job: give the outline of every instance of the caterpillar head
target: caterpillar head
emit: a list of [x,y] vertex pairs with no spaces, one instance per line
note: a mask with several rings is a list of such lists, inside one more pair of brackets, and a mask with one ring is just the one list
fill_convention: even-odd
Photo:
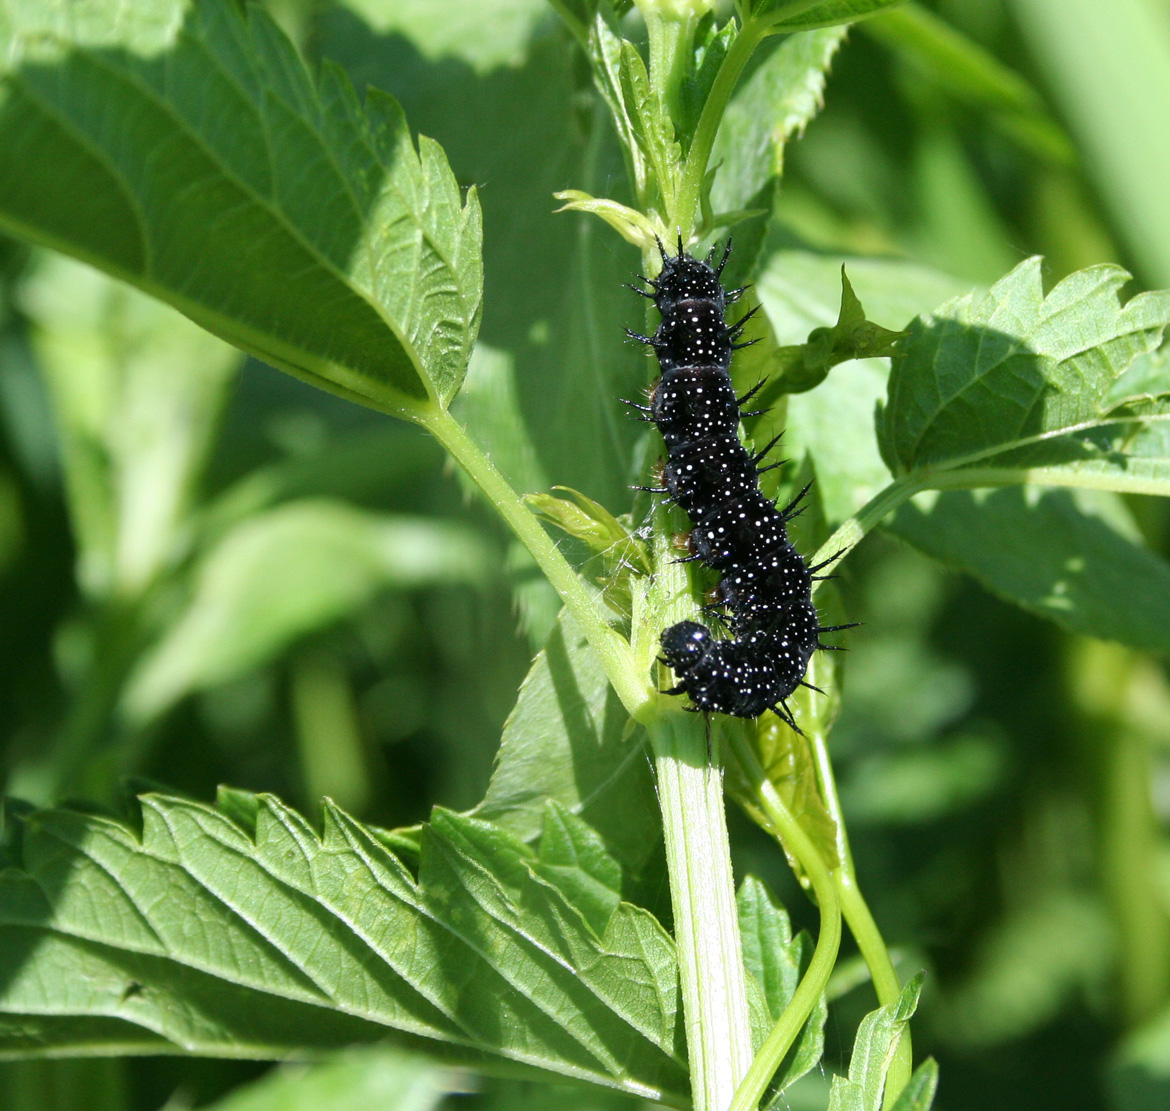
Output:
[[663,631],[661,641],[664,658],[675,672],[683,673],[691,669],[707,654],[713,642],[709,629],[695,621],[683,621]]

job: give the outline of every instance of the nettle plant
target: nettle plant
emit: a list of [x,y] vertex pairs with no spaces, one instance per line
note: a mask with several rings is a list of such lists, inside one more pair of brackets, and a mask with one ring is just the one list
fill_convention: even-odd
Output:
[[[938,1078],[932,1060],[913,1069],[909,1027],[922,977],[901,984],[855,875],[827,745],[839,703],[841,659],[816,657],[793,706],[799,734],[771,713],[754,722],[686,714],[658,657],[662,628],[699,614],[710,574],[678,560],[682,514],[645,494],[607,508],[579,492],[519,494],[477,440],[491,434],[451,415],[476,345],[483,295],[480,205],[474,188],[461,189],[437,143],[413,136],[397,102],[374,89],[360,99],[337,66],[312,75],[264,13],[223,0],[0,0],[0,229],[80,259],[178,309],[208,332],[316,386],[429,431],[468,475],[558,593],[564,609],[508,720],[488,796],[470,815],[438,810],[423,827],[389,831],[362,825],[327,801],[318,828],[273,798],[224,788],[214,807],[160,794],[143,794],[136,826],[79,811],[8,806],[0,894],[0,1051],[9,1056],[172,1052],[272,1059],[379,1041],[477,1068],[583,1081],[701,1111],[783,1106],[783,1091],[821,1060],[828,983],[847,925],[869,970],[879,1007],[860,1023],[847,1075],[834,1077],[828,1106],[846,1111],[927,1109]],[[766,380],[741,434],[750,447],[783,432],[790,465],[771,473],[769,494],[782,498],[813,480],[813,509],[792,526],[810,563],[851,548],[885,521],[951,566],[978,571],[1020,604],[1134,643],[1159,642],[1161,615],[1110,602],[1116,578],[1152,573],[1138,549],[1111,544],[1074,499],[1047,502],[1046,488],[1170,494],[1170,391],[1159,351],[1170,295],[1146,292],[1121,305],[1124,271],[1104,265],[1071,275],[1046,294],[1033,258],[985,291],[950,298],[954,284],[902,263],[858,260],[847,275],[813,255],[768,246],[770,208],[786,141],[811,119],[847,24],[894,5],[886,0],[739,0],[728,13],[703,0],[640,0],[634,5],[563,1],[552,5],[577,42],[625,155],[627,203],[573,189],[558,195],[565,208],[594,214],[641,251],[645,275],[659,271],[658,238],[698,253],[735,231],[729,284],[746,286],[757,344],[736,357],[731,374],[741,390]],[[817,936],[793,935],[783,906],[752,876],[734,890],[724,807],[727,793],[776,841],[820,913]],[[127,703],[147,720],[183,693],[173,658],[186,641],[136,675]],[[632,899],[654,888],[658,821],[665,838],[673,930]],[[402,1092],[460,1084],[418,1059],[379,1064]],[[224,371],[193,342],[171,400]],[[473,564],[433,534],[437,563],[412,573],[460,577]],[[644,482],[658,449],[648,439],[617,470]],[[354,1062],[341,1059],[296,1084],[344,1085]],[[136,564],[115,558],[89,571],[133,584]],[[580,570],[561,551],[564,532],[591,555]],[[1051,567],[1067,569],[1059,597],[1040,597]],[[822,619],[841,610],[828,585],[815,595]],[[413,548],[379,536],[383,561]],[[289,523],[339,535],[343,520]],[[280,557],[280,531],[253,563]],[[206,449],[207,434],[189,429],[193,457]],[[938,491],[980,491],[948,502]]]

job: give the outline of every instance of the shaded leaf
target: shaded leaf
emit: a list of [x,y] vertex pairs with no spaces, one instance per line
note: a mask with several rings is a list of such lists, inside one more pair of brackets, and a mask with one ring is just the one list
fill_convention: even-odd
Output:
[[1124,504],[1106,492],[1009,488],[923,495],[903,505],[889,523],[890,530],[947,565],[974,575],[994,592],[1068,630],[1164,654],[1170,652],[1170,564],[1146,547]]
[[78,579],[93,598],[137,597],[185,556],[191,540],[193,492],[212,443],[226,395],[241,361],[238,353],[159,302],[76,262],[45,252],[22,290],[22,305],[35,322],[34,345],[52,397],[74,533],[78,543]]
[[913,1073],[908,1084],[903,1090],[890,1111],[930,1111],[937,1088],[939,1072],[937,1062],[932,1058],[928,1058]]
[[1111,1099],[1110,1106],[1116,1111],[1160,1111],[1170,1098],[1170,1008],[1125,1038],[1107,1075]]
[[568,611],[564,612],[521,686],[516,705],[506,721],[495,768],[484,799],[475,813],[532,842],[544,832],[549,799],[581,818],[601,835],[607,848],[622,865],[626,897],[653,905],[664,891],[665,878],[660,825],[653,778],[641,731],[627,732],[628,717],[596,658]]
[[[890,482],[889,471],[879,455],[873,429],[874,405],[884,394],[889,362],[872,359],[842,363],[817,389],[787,398],[788,414],[784,451],[794,458],[809,452],[817,463],[817,490],[829,523],[836,525],[852,514]],[[765,249],[767,262],[758,280],[759,294],[780,344],[800,344],[814,327],[831,327],[839,314],[841,262],[845,261],[853,284],[870,315],[897,327],[963,288],[955,279],[920,265],[897,261],[819,256],[803,251]]]
[[960,101],[989,113],[993,123],[1004,133],[1036,155],[1059,164],[1072,165],[1077,157],[1070,139],[1048,111],[1040,94],[1018,73],[1004,65],[993,55],[921,5],[912,3],[885,12],[861,24],[866,33],[894,49],[898,55],[926,73],[936,84]]
[[309,382],[379,408],[392,409],[431,397],[445,405],[459,388],[478,328],[482,294],[480,216],[473,190],[465,204],[440,148],[425,138],[415,147],[398,103],[374,90],[361,105],[344,75],[328,65],[315,82],[273,22],[255,5],[244,19],[230,0],[145,0],[128,8],[118,0],[93,0],[79,16],[77,6],[3,2],[0,46],[0,143],[9,154],[0,165],[0,227],[78,256],[169,302],[212,332]]
[[205,1111],[432,1111],[448,1093],[468,1090],[469,1079],[454,1070],[439,1067],[421,1055],[410,1055],[386,1048],[346,1050],[316,1064],[286,1064],[207,1106]]
[[827,69],[846,32],[841,27],[788,37],[767,57],[732,96],[721,122],[711,156],[711,164],[718,166],[711,192],[711,204],[716,213],[747,208],[771,178],[781,175],[786,142],[795,134],[800,134],[822,106]]
[[336,501],[304,499],[248,518],[227,532],[196,566],[192,596],[160,642],[143,656],[129,681],[123,702],[124,711],[137,722],[153,719],[191,691],[222,683],[272,659],[297,638],[353,612],[386,587],[410,588],[438,582],[475,581],[485,573],[490,556],[478,537],[464,528],[444,522],[369,514]]
[[1044,296],[1039,258],[1023,263],[984,294],[968,294],[913,322],[890,377],[889,401],[878,418],[883,457],[896,475],[964,470],[972,472],[971,485],[984,473],[1002,480],[1027,481],[1029,472],[1043,467],[1045,482],[1059,482],[1063,467],[1089,466],[1097,469],[1100,485],[1144,492],[1170,492],[1170,474],[1161,473],[1152,479],[1129,473],[1125,441],[1151,421],[1170,420],[1170,403],[1150,402],[1134,413],[1115,401],[1114,386],[1136,358],[1157,349],[1170,314],[1170,292],[1143,293],[1122,306],[1117,295],[1130,275],[1114,265],[1096,266],[1070,275]]
[[[747,727],[753,730],[752,743],[766,776],[815,845],[830,868],[836,867],[841,861],[840,832],[821,795],[817,777],[815,761],[807,738],[796,734],[775,715],[769,713]],[[759,810],[750,784],[741,778],[737,765],[730,764],[727,772],[726,789],[746,811],[765,828],[770,828],[767,819]],[[799,877],[804,874],[797,859],[788,853],[790,866]],[[816,729],[818,724],[800,717],[802,729]],[[827,679],[827,675],[817,674],[811,681]],[[830,666],[823,666],[823,672],[830,673]]]
[[886,1078],[901,1033],[916,1009],[924,977],[920,972],[904,988],[898,1000],[867,1015],[858,1028],[847,1077],[834,1077],[830,1094],[829,1111],[881,1111]]
[[141,835],[111,820],[62,810],[27,815],[19,865],[0,876],[0,1049],[9,1052],[159,1052],[270,1057],[386,1038],[464,1063],[501,1062],[558,1073],[654,1097],[685,1092],[673,943],[647,912],[620,903],[599,936],[554,882],[538,873],[536,856],[496,826],[439,810],[424,828],[418,880],[364,828],[327,803],[322,834],[270,796],[259,797],[254,832],[242,829],[213,807],[163,796],[143,796]]
[[690,72],[679,85],[677,112],[677,130],[683,154],[688,153],[691,140],[717,74],[738,31],[736,20],[728,19],[719,27],[712,12],[702,20],[695,32]]
[[[762,989],[770,1019],[774,1023],[791,1000],[811,958],[815,945],[806,930],[793,936],[788,915],[774,895],[761,880],[749,875],[744,880],[737,894],[737,904],[745,966]],[[816,1004],[803,1029],[769,1087],[770,1092],[778,1094],[810,1070],[820,1061],[824,1046],[824,1026],[827,1019],[827,1003],[823,995]]]

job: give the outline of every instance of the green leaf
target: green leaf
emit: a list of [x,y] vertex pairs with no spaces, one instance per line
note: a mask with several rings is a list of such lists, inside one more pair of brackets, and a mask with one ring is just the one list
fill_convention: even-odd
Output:
[[654,245],[656,236],[660,236],[660,229],[640,212],[613,200],[595,197],[581,190],[560,190],[553,194],[556,199],[565,202],[556,212],[579,211],[597,215],[613,228],[628,242],[644,250]]
[[681,1099],[686,1090],[673,943],[646,911],[621,903],[598,935],[521,842],[490,824],[439,810],[423,829],[421,863],[417,880],[369,831],[327,803],[321,834],[270,796],[259,797],[254,831],[241,828],[209,805],[153,795],[143,797],[141,834],[111,820],[63,810],[27,815],[17,868],[0,874],[0,1053],[177,1053],[270,1057],[385,1039],[461,1062],[535,1068],[657,1098]]
[[478,536],[450,523],[370,514],[335,501],[303,499],[248,518],[228,532],[194,568],[192,595],[161,641],[141,658],[124,694],[123,709],[137,723],[153,719],[189,692],[223,683],[271,660],[298,638],[357,610],[382,588],[408,589],[437,582],[475,581],[484,574],[490,558]]
[[933,1058],[928,1058],[914,1071],[908,1084],[903,1090],[890,1111],[928,1111],[932,1106],[938,1083],[938,1064]]
[[400,35],[416,46],[421,54],[431,62],[452,58],[467,62],[478,74],[485,74],[499,67],[517,65],[523,58],[530,39],[548,13],[547,0],[444,0],[441,18],[436,18],[432,0],[340,0],[341,5],[355,13],[379,36]]
[[1125,440],[1152,422],[1170,419],[1170,402],[1152,399],[1134,412],[1113,393],[1118,380],[1137,358],[1157,349],[1170,314],[1170,292],[1143,293],[1122,306],[1117,295],[1130,276],[1115,265],[1095,266],[1068,276],[1044,297],[1038,258],[1023,263],[984,294],[968,294],[913,322],[890,377],[889,400],[878,420],[883,456],[896,475],[917,474],[938,481],[976,485],[1007,481],[1084,482],[1087,464],[1096,478],[1092,484],[1148,493],[1170,492],[1170,473],[1136,474],[1129,471]]
[[[814,944],[806,930],[793,936],[788,915],[774,895],[760,879],[750,875],[744,879],[737,894],[737,903],[745,965],[761,988],[771,1021],[775,1023],[791,1000],[812,956]],[[824,1026],[827,1019],[827,1003],[823,995],[816,1004],[803,1029],[769,1087],[769,1091],[778,1094],[808,1072],[820,1061],[824,1046]]]
[[525,500],[539,516],[586,544],[594,556],[585,566],[585,572],[595,578],[602,587],[603,597],[617,612],[628,615],[632,612],[631,577],[650,575],[650,554],[645,543],[601,505],[578,491],[558,486],[553,489],[565,491],[572,500],[548,494],[529,494]]
[[758,395],[760,407],[769,405],[781,395],[807,392],[822,383],[832,368],[850,360],[890,356],[894,353],[896,344],[906,333],[889,330],[867,320],[865,312],[850,283],[843,263],[841,270],[841,303],[836,323],[831,327],[820,327],[812,330],[804,344],[782,347],[775,352],[768,385]]
[[1170,563],[1148,549],[1120,498],[1105,491],[1010,488],[922,495],[902,506],[889,524],[893,532],[949,566],[970,573],[996,593],[1070,631],[1115,641],[1162,654],[1170,653]]
[[702,20],[695,32],[690,71],[680,84],[678,92],[677,129],[684,156],[689,150],[689,146],[716,77],[730,47],[738,32],[737,21],[729,19],[717,27],[713,12]]
[[1022,76],[928,10],[914,3],[885,12],[861,25],[869,35],[892,48],[957,100],[989,113],[992,122],[1024,148],[1056,164],[1072,165],[1077,157],[1070,139],[1048,111],[1041,96]]
[[1111,1098],[1110,1105],[1116,1111],[1158,1111],[1165,1106],[1170,1098],[1170,1008],[1124,1038],[1107,1075]]
[[494,772],[484,799],[474,813],[501,826],[531,843],[544,833],[548,800],[581,818],[601,835],[607,848],[622,865],[628,898],[649,901],[664,885],[661,834],[654,784],[641,730],[631,736],[627,730],[628,718],[596,658],[568,612],[564,610],[544,649],[536,657],[505,726]]
[[819,28],[848,23],[871,16],[885,9],[900,4],[902,0],[812,0],[749,0],[747,5],[752,18],[764,21],[772,31],[792,32]]
[[204,327],[278,367],[362,403],[408,415],[429,397],[445,406],[459,388],[478,328],[482,295],[480,216],[473,190],[464,203],[441,149],[425,137],[415,147],[399,105],[388,96],[371,90],[362,106],[341,71],[328,65],[314,81],[276,26],[255,6],[244,19],[230,0],[145,0],[128,8],[118,0],[97,0],[78,7],[0,0],[0,144],[8,155],[0,166],[0,227],[75,255],[171,303]]
[[[747,727],[753,730],[752,743],[766,776],[815,845],[830,868],[836,867],[841,861],[840,832],[821,795],[813,755],[807,737],[797,734],[774,715],[767,715]],[[728,768],[726,786],[728,791],[745,810],[765,828],[770,828],[766,818],[761,818],[752,785],[740,778],[737,765]],[[819,684],[829,678],[830,665],[820,663],[823,673],[814,675],[809,680]],[[799,877],[804,874],[797,860],[789,853],[789,863]],[[804,727],[822,729],[819,721],[813,727],[801,716]]]
[[[922,266],[899,261],[814,255],[808,252],[765,248],[766,262],[758,281],[758,289],[779,344],[799,345],[815,327],[831,327],[839,314],[842,263],[846,263],[851,281],[870,315],[896,327],[963,288],[954,278]],[[817,464],[817,490],[829,522],[835,525],[846,519],[887,485],[890,475],[877,450],[873,419],[874,406],[884,393],[889,368],[886,360],[869,359],[842,363],[816,390],[789,397],[785,452],[795,459],[810,453]]]
[[768,56],[734,94],[721,121],[710,162],[718,167],[711,193],[711,204],[716,213],[748,208],[771,178],[781,176],[786,142],[795,134],[799,134],[821,108],[827,68],[846,34],[842,27],[788,37]]
[[901,1033],[916,1009],[925,974],[919,973],[904,988],[898,1000],[867,1015],[858,1028],[847,1077],[834,1077],[830,1094],[829,1111],[881,1111],[886,1078]]
[[604,10],[599,10],[593,16],[589,25],[587,48],[591,63],[595,85],[609,108],[623,151],[627,157],[634,194],[642,197],[645,193],[650,168],[646,160],[643,147],[637,136],[639,124],[635,117],[635,110],[626,100],[626,89],[623,80],[623,48],[626,44]]
[[640,53],[632,43],[623,40],[621,44],[619,76],[623,100],[633,128],[633,135],[654,171],[656,185],[667,211],[673,210],[673,195],[681,164],[681,152],[674,135],[674,128],[664,103],[651,89],[650,80]]
[[342,1051],[317,1064],[286,1064],[206,1107],[204,1111],[432,1111],[448,1093],[467,1091],[470,1079],[456,1071],[440,1067],[423,1057],[381,1047]]
[[97,599],[138,597],[184,557],[190,541],[193,494],[215,434],[225,398],[241,362],[238,353],[162,304],[75,262],[45,252],[21,292],[22,306],[35,323],[33,343],[53,401],[73,528],[78,544],[78,577],[88,596]]

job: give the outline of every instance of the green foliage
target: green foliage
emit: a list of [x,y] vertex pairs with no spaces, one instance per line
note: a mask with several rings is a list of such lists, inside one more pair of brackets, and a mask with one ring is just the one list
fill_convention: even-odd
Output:
[[[880,1111],[888,1072],[895,1048],[917,1006],[922,987],[921,973],[908,983],[897,1001],[867,1015],[859,1026],[851,1058],[848,1076],[834,1078],[829,1101],[829,1111]],[[908,1086],[901,1096],[906,1108],[928,1106],[933,1093],[933,1082],[921,1079],[922,1069],[917,1085]],[[932,1072],[924,1065],[928,1079]],[[904,1104],[900,1101],[896,1106],[901,1110]],[[923,1104],[923,1091],[927,1093]]]
[[408,589],[431,583],[484,580],[491,560],[479,536],[462,527],[401,517],[380,518],[333,501],[302,499],[251,516],[227,532],[191,570],[191,598],[173,619],[163,639],[144,655],[127,682],[123,711],[134,722],[147,724],[187,694],[235,679],[280,654],[305,633],[330,624],[366,605],[381,589]]
[[[70,252],[168,301],[216,334],[314,383],[377,407],[394,409],[430,396],[445,406],[459,387],[478,328],[482,294],[480,213],[473,192],[464,203],[439,146],[423,138],[416,152],[399,105],[376,90],[360,105],[346,76],[330,66],[313,82],[289,44],[259,9],[245,19],[219,0],[148,0],[127,14],[119,3],[87,6],[84,20],[71,19],[68,8],[7,0],[3,13],[4,99],[0,107],[0,142],[9,153],[0,182],[0,226]],[[135,119],[134,128],[111,126],[111,119]],[[113,117],[90,112],[101,103]]]
[[[141,834],[113,821],[59,810],[24,817],[11,868],[2,878],[5,1051],[29,1054],[39,1047],[268,1056],[396,1036],[407,1046],[428,1038],[454,1059],[478,1063],[491,1056],[635,1091],[678,1094],[684,1085],[676,1010],[677,981],[671,940],[646,912],[619,902],[591,915],[574,906],[582,886],[596,886],[596,856],[565,859],[562,837],[550,835],[545,858],[491,824],[439,811],[423,829],[418,880],[370,832],[327,804],[320,835],[295,813],[267,796],[257,799],[253,824],[244,828],[216,808],[161,796],[143,796]],[[25,962],[31,944],[37,948],[36,973]]]
[[465,1083],[456,1072],[438,1068],[417,1056],[401,1054],[384,1049],[344,1051],[320,1064],[312,1066],[285,1065],[274,1073],[211,1105],[211,1111],[340,1111],[430,1111],[438,1105],[448,1091],[463,1089]]
[[1128,396],[1115,392],[1135,359],[1157,349],[1170,316],[1170,293],[1141,293],[1122,308],[1117,293],[1131,276],[1116,267],[1100,266],[1068,276],[1044,296],[1038,258],[1021,264],[986,294],[963,297],[914,322],[890,379],[889,401],[879,417],[883,455],[895,475],[953,472],[970,467],[986,474],[1022,472],[1018,481],[1027,481],[1027,472],[1041,469],[1047,482],[1060,482],[1063,467],[1070,468],[1067,481],[1164,494],[1170,487],[1147,456],[1130,461],[1126,442],[1149,422],[1165,419],[1164,405],[1145,391]]
[[[1165,509],[1170,457],[1165,292],[1119,297],[1132,269],[1157,282],[1167,232],[1157,202],[1170,39],[1133,0],[1106,19],[1081,1],[911,5],[847,0],[553,0],[458,0],[272,0],[271,13],[230,0],[0,0],[0,229],[107,271],[0,243],[0,588],[10,637],[0,643],[6,791],[0,883],[0,1056],[0,1104],[43,1111],[146,1111],[155,1075],[175,1106],[436,1106],[449,1093],[480,1085],[468,1108],[619,1108],[649,1097],[702,1110],[819,1106],[841,1111],[929,1111],[939,1077],[932,1057],[913,1070],[909,1025],[926,965],[937,968],[922,1029],[956,1085],[948,1099],[1023,1108],[1087,1106],[1101,1068],[1120,1111],[1164,1105],[1170,942],[1164,832],[1154,807],[1170,701]],[[662,445],[615,402],[644,388],[650,369],[618,327],[643,324],[615,289],[637,264],[611,228],[658,266],[657,235],[697,253],[734,229],[728,280],[764,309],[732,371],[741,392],[769,377],[743,435],[756,448],[781,431],[787,462],[767,477],[769,494],[816,487],[791,536],[803,555],[843,553],[844,580],[816,594],[823,621],[866,623],[814,663],[794,704],[802,732],[680,715],[657,657],[662,626],[698,612],[712,577],[680,563],[682,516],[639,495]],[[166,793],[144,794],[128,823],[106,815],[128,773],[207,797],[217,779],[282,792],[308,812],[329,792],[320,830],[272,795],[221,787],[216,808]],[[221,339],[334,394],[420,423],[436,442],[244,364]],[[246,1086],[207,1057],[304,1058]],[[733,825],[739,893],[733,891],[722,790],[772,839],[766,847]],[[158,1064],[56,1064],[63,1054],[162,1054]],[[857,942],[859,977],[837,962],[843,922]],[[443,447],[462,465],[463,506],[440,471]],[[1023,252],[1050,255],[1048,293],[1035,257],[989,286]]]

